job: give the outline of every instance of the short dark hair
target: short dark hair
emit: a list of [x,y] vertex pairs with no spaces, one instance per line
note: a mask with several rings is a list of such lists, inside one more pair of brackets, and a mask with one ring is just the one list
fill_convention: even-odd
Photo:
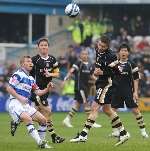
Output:
[[100,38],[101,42],[102,42],[108,45],[109,47],[110,42],[110,38],[108,36],[104,35],[103,34]]
[[39,46],[42,41],[44,41],[48,43],[49,46],[49,43],[48,38],[44,37],[43,37],[41,38],[37,41],[37,45]]
[[122,43],[119,47],[118,51],[119,53],[121,49],[126,48],[128,52],[130,52],[130,48],[128,44],[124,43]]

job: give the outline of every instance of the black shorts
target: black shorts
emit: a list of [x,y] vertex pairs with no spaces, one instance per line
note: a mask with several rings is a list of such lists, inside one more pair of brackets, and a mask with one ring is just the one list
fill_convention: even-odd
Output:
[[127,108],[134,108],[138,107],[137,103],[136,102],[133,98],[133,94],[132,92],[128,92],[128,93],[124,91],[120,92],[122,91],[117,90],[113,90],[112,100],[111,104],[112,108],[116,108],[114,109],[120,108],[124,108],[124,104],[125,106],[126,104]]
[[[33,92],[30,98],[31,101],[35,103],[36,106],[39,106],[41,104],[44,106],[48,106],[49,105],[48,102],[47,97],[48,99],[49,93],[45,93],[47,94],[40,96],[42,97],[36,97],[38,96],[34,93]],[[39,99],[38,100],[38,98],[39,98]]]
[[82,104],[84,99],[86,99],[87,102],[88,100],[87,101],[88,96],[87,92],[84,90],[75,90],[75,97],[74,98],[78,103]]
[[111,104],[112,89],[112,87],[109,83],[108,85],[104,85],[98,86],[96,87],[96,91],[95,102],[99,104]]

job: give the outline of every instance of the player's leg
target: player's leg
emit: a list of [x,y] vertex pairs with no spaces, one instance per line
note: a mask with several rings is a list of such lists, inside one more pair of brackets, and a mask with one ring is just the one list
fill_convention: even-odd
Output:
[[51,136],[53,144],[54,143],[61,143],[65,140],[64,138],[59,136],[60,135],[57,135],[54,129],[51,115],[52,114],[50,106],[49,106],[47,98],[48,98],[48,94],[45,95],[44,94],[41,98],[40,96],[40,100],[41,104],[38,106],[40,113],[42,113],[47,120],[47,129]]
[[22,114],[21,112],[20,118],[25,124],[29,133],[34,140],[35,140],[38,145],[40,145],[41,141],[41,139],[38,133],[33,124],[32,118],[27,114],[29,113],[24,112]]
[[[35,121],[39,123],[39,125],[38,132],[41,139],[41,140],[45,140],[46,131],[47,129],[47,124],[46,126],[47,123],[46,118],[38,111],[34,112],[34,113],[31,111],[30,112],[30,116],[32,117],[33,121]],[[33,107],[29,107],[28,111],[30,108],[30,110],[35,110],[34,109]]]
[[106,112],[108,116],[111,120],[111,123],[113,131],[114,134],[115,132],[115,136],[118,137],[119,137],[119,139],[117,143],[114,145],[117,146],[124,143],[124,142],[128,140],[130,136],[128,132],[125,130],[124,126],[121,121],[119,117],[115,111],[109,106],[106,107],[106,105],[104,105],[105,107],[104,106],[105,110],[105,114]]
[[145,126],[144,119],[141,113],[137,107],[132,109],[132,113],[133,113],[136,119],[138,125],[140,129],[141,134],[144,138],[148,138],[149,137],[146,131]]
[[15,122],[15,121],[12,120],[10,123],[10,131],[12,136],[14,136],[18,127],[20,123],[20,121]]
[[128,93],[128,97],[127,95],[125,102],[127,107],[130,108],[135,117],[140,130],[141,134],[144,138],[148,138],[149,137],[146,131],[145,126],[144,119],[139,109],[138,110],[138,106],[136,102],[136,101],[133,100],[133,98],[132,94]]
[[92,102],[91,111],[86,121],[83,129],[81,133],[74,138],[69,141],[72,142],[85,142],[87,139],[87,135],[89,131],[92,127],[93,125],[94,124],[99,112],[99,110],[101,106],[104,102],[102,98],[103,94],[102,91],[103,93],[103,88],[97,87],[95,98],[96,99]]
[[[81,89],[80,94],[81,99],[79,99],[83,102],[80,103],[83,103],[85,113],[87,114],[87,117],[89,117],[91,111],[91,107],[89,103],[88,102],[88,98],[87,100],[88,96],[87,92],[85,89],[84,91],[82,90]],[[101,125],[96,123],[95,121],[94,124],[91,126],[94,128],[98,128],[103,127]],[[86,101],[82,101],[84,100],[86,100]]]
[[28,132],[30,135],[36,142],[40,148],[51,148],[51,147],[47,145],[46,141],[42,140],[39,135],[37,130],[35,128],[33,124],[33,123],[32,119],[28,113],[24,112],[20,115],[20,118],[26,125]]
[[115,115],[113,118],[112,116],[112,112],[110,111],[111,105],[109,104],[105,104],[103,107],[103,111],[111,120],[112,133],[108,136],[115,137],[119,137],[120,134],[118,128],[116,127],[118,126],[113,124],[117,121],[113,119],[115,119]]
[[113,91],[112,87],[107,86],[103,88],[101,92],[101,96],[100,100],[103,100],[104,102],[103,110],[108,117],[110,118],[112,127],[114,131],[117,130],[118,130],[119,134],[119,141],[114,145],[117,146],[125,142],[130,137],[128,132],[125,130],[124,126],[121,121],[119,117],[115,111],[111,108],[111,104],[115,103],[111,100],[114,100],[112,99],[113,95],[112,96]]
[[[32,115],[32,119],[37,122],[39,123],[38,133],[42,141],[45,141],[45,138],[47,126],[46,124],[47,124],[46,118],[38,111],[36,113]],[[46,148],[54,148],[50,146],[49,146],[46,142],[45,147]]]
[[28,114],[32,119],[33,120],[38,122],[40,126],[39,127],[38,134],[41,140],[41,144],[38,146],[41,148],[53,148],[47,144],[45,140],[46,129],[47,127],[46,122],[47,122],[45,117],[38,111],[32,106],[31,106],[28,104],[23,106],[26,113],[28,113]]
[[85,142],[87,139],[87,135],[92,127],[92,126],[94,123],[98,115],[99,110],[100,108],[100,104],[98,104],[98,103],[94,101],[92,104],[91,110],[90,114],[85,123],[83,130],[80,132],[82,133],[80,133],[74,138],[69,141],[72,142]]
[[75,101],[75,102],[69,113],[67,115],[63,121],[63,126],[64,124],[67,128],[68,127],[72,128],[73,126],[71,123],[72,118],[73,118],[79,109],[81,104],[79,101]]
[[[19,125],[21,121],[20,120],[20,119],[17,120],[13,119],[10,123],[10,131],[12,136],[14,136]],[[15,100],[14,99],[14,98],[10,100],[11,101]],[[12,105],[12,102],[11,103]]]
[[[115,89],[111,89],[110,93],[112,93],[110,99],[109,97],[107,98],[109,101],[109,98],[111,102],[111,107],[115,114],[116,112],[117,114],[117,109],[120,108],[124,108],[124,98],[122,97],[123,95],[120,91]],[[120,135],[119,129],[118,128],[118,124],[115,119],[115,117],[113,121],[113,118],[111,123],[112,127],[112,133],[109,135],[115,137],[119,137]],[[107,105],[106,107],[105,112],[108,116],[109,117],[111,118],[111,111],[110,113],[108,112],[107,114]],[[109,106],[108,110],[109,112],[109,108],[110,108]]]
[[18,100],[14,99],[9,103],[9,112],[14,121],[18,121],[19,119],[26,124],[27,129],[32,138],[34,139],[39,146],[40,147],[44,148],[45,143],[41,140],[36,129],[35,128],[33,124],[32,119],[28,113],[26,112],[24,107]]

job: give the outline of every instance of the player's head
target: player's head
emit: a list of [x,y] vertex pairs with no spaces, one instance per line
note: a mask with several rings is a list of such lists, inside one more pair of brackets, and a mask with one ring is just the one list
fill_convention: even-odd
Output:
[[99,52],[102,53],[108,50],[110,43],[110,39],[105,35],[104,35],[100,37],[101,38],[97,40],[95,49],[97,49],[95,50]]
[[88,60],[88,51],[86,49],[82,49],[84,50],[81,50],[80,54],[80,58],[83,62],[87,62]]
[[39,49],[39,53],[44,56],[47,55],[48,55],[49,43],[48,39],[44,37],[42,38],[40,38],[37,43],[38,49]]
[[22,58],[21,56],[20,62],[20,66],[27,70],[27,71],[31,71],[33,66],[32,60],[30,56],[23,56]]
[[121,60],[125,60],[129,58],[128,57],[130,52],[130,48],[126,43],[122,43],[124,44],[121,44],[118,50],[119,59]]

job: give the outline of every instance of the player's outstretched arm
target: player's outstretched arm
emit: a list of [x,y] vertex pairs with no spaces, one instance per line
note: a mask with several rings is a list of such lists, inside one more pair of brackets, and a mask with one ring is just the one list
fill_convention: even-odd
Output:
[[64,79],[64,81],[68,80],[72,74],[75,70],[76,69],[72,67],[67,74]]

